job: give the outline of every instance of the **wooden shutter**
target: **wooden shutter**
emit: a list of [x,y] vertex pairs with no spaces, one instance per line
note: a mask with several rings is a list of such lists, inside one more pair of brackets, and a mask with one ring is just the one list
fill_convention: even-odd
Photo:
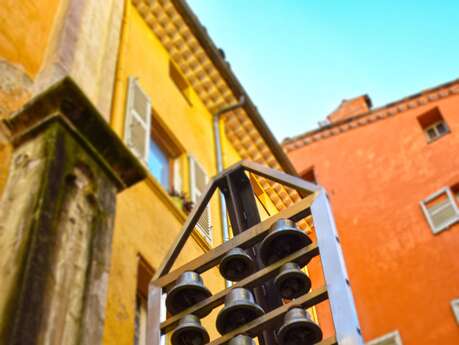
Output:
[[[189,158],[190,178],[190,189],[191,199],[195,204],[204,191],[208,182],[208,176],[204,170],[194,158],[190,156]],[[197,228],[204,236],[209,242],[212,242],[212,230],[210,214],[210,205],[208,205],[202,214],[197,223]]]
[[138,82],[137,78],[129,77],[126,109],[125,122],[125,141],[127,145],[137,157],[145,163],[147,162],[148,158],[149,143],[151,122],[151,101],[148,95],[143,91]]

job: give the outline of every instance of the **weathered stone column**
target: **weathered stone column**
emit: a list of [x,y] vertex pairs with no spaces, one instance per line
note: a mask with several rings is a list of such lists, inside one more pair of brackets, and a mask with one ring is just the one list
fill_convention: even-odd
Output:
[[0,344],[16,345],[53,344],[60,345],[75,344],[96,345],[101,344],[116,200],[116,192],[144,178],[145,173],[142,167],[72,81],[68,78],[59,82],[27,103],[21,111],[4,121],[14,147],[8,179],[0,205]]

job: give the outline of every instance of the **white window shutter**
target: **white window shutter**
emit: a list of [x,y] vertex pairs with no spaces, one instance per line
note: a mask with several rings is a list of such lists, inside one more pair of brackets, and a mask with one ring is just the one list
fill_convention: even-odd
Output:
[[[208,177],[205,171],[193,157],[189,156],[190,182],[190,196],[192,201],[196,204],[199,198],[204,192],[208,182]],[[197,223],[197,228],[204,236],[209,242],[212,242],[212,230],[210,210],[210,205],[208,205],[202,214]]]
[[125,120],[125,130],[124,137],[127,145],[138,158],[146,164],[148,157],[149,144],[151,121],[151,101],[149,96],[143,91],[138,82],[137,78],[129,77],[128,85]]
[[[453,224],[459,221],[459,209],[456,204],[454,196],[449,188],[445,187],[420,202],[421,207],[434,234],[446,229]],[[428,205],[440,196],[444,196],[443,200],[437,202],[433,205]]]

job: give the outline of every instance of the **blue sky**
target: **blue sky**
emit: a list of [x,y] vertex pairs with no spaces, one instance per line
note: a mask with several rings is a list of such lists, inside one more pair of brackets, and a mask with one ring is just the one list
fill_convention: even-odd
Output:
[[376,107],[382,105],[429,87],[435,86],[459,77],[459,1],[433,0],[382,0],[376,1],[342,0],[187,0],[217,45],[224,50],[233,70],[244,86],[278,140],[318,127],[317,123],[338,106],[341,100],[368,93]]

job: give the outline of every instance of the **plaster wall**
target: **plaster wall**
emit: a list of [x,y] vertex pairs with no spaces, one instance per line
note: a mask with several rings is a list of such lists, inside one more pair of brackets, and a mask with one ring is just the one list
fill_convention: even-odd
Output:
[[[191,154],[204,168],[210,177],[215,175],[214,142],[212,128],[212,117],[193,90],[188,93],[189,103],[184,97],[169,76],[169,55],[158,39],[152,32],[132,5],[129,2],[126,6],[120,46],[111,121],[112,127],[121,137],[124,130],[124,119],[128,80],[129,76],[137,77],[140,85],[151,98],[153,110],[162,124],[185,151],[184,155]],[[151,176],[149,179],[120,194],[118,200],[112,263],[104,340],[104,344],[132,344],[134,337],[135,304],[138,255],[142,256],[153,268],[157,269],[181,228],[186,216],[178,210],[162,187]],[[206,249],[196,237],[191,237],[179,257],[177,266],[201,255]],[[213,197],[211,211],[214,241],[213,247],[221,243],[221,233],[217,198]],[[224,289],[224,282],[217,269],[206,272],[203,276],[206,285],[214,292]],[[223,137],[225,166],[238,162],[240,158],[227,140]],[[204,320],[204,325],[210,330],[211,338],[216,337],[215,324],[216,310]],[[187,192],[189,183],[185,158],[182,174],[183,185]]]
[[[432,233],[419,205],[420,201],[441,188],[459,183],[459,157],[457,153],[459,145],[459,95],[454,95],[376,122],[353,129],[289,152],[289,157],[299,172],[313,167],[319,184],[325,186],[329,193],[342,245],[364,338],[369,340],[398,329],[404,345],[416,345],[439,344],[451,345],[459,343],[459,329],[451,309],[450,301],[459,297],[459,261],[457,257],[459,245],[459,228],[458,224],[436,235]],[[452,132],[429,144],[416,118],[435,107],[439,109]],[[325,304],[319,310],[319,318],[329,331],[331,323],[326,317],[327,309]],[[311,265],[313,278],[319,274],[317,265]]]

